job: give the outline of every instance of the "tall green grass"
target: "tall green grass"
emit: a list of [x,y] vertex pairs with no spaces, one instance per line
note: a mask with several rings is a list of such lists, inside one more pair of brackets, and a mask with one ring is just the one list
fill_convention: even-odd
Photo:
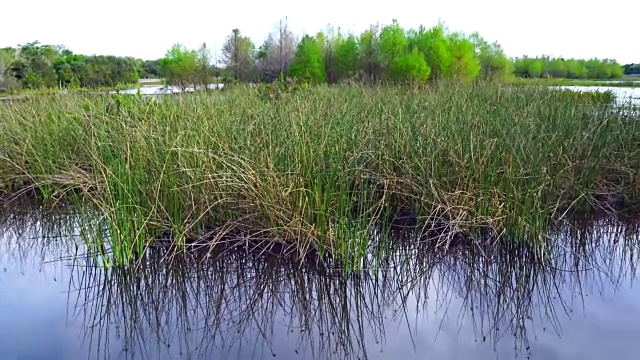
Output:
[[54,94],[0,104],[0,177],[7,195],[34,188],[44,197],[61,197],[97,205],[110,227],[109,244],[117,263],[127,263],[159,237],[169,235],[176,246],[209,232],[209,241],[228,241],[224,234],[295,243],[302,253],[312,248],[339,256],[350,266],[357,266],[371,240],[371,229],[403,208],[417,215],[420,224],[429,219],[443,219],[470,233],[486,225],[503,235],[540,239],[550,220],[573,210],[614,209],[611,205],[635,205],[640,201],[640,122],[637,115],[617,111],[609,104],[610,98],[542,88],[489,85],[461,87],[451,85],[418,90],[405,88],[315,87],[288,93],[276,100],[266,100],[252,89],[182,95],[155,101],[127,95]]

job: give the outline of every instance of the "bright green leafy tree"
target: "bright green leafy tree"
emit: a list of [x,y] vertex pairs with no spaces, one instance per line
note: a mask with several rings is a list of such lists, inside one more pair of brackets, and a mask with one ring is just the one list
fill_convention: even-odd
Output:
[[335,53],[335,71],[337,80],[353,79],[357,74],[360,67],[359,56],[358,39],[353,35],[349,35],[339,39],[336,44]]
[[408,39],[410,46],[418,49],[425,57],[425,61],[431,70],[430,74],[430,78],[434,80],[438,80],[447,76],[453,60],[449,39],[446,35],[446,29],[442,23],[427,30],[423,25],[416,30],[409,31],[408,35]]
[[451,55],[451,64],[447,71],[448,78],[463,81],[469,81],[473,80],[479,75],[481,68],[480,60],[476,55],[476,50],[472,41],[461,33],[453,33],[448,35],[448,37]]
[[168,84],[173,85],[180,86],[183,91],[189,86],[195,83],[196,81],[198,66],[198,56],[197,51],[189,50],[180,44],[174,44],[167,52],[164,58],[160,60],[160,67],[162,76],[164,77]]
[[323,42],[324,38],[319,33],[315,38],[308,35],[303,36],[298,46],[292,63],[289,70],[289,74],[293,77],[300,78],[313,83],[325,82],[326,76],[324,58]]
[[227,70],[232,75],[235,80],[244,81],[254,81],[256,76],[255,51],[256,51],[254,43],[249,38],[242,35],[239,29],[234,29],[232,32],[226,39],[222,49],[222,61]]

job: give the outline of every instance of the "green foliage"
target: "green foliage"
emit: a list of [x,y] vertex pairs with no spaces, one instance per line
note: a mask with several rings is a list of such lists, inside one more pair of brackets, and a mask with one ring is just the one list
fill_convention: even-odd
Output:
[[147,60],[142,63],[141,74],[141,78],[158,78],[161,76],[160,71],[161,71],[160,67],[160,63],[159,59],[157,60]]
[[409,43],[411,47],[416,48],[425,55],[425,60],[431,71],[431,79],[438,80],[444,78],[449,75],[449,69],[453,62],[451,48],[449,44],[449,40],[446,35],[446,30],[443,24],[439,24],[428,30],[421,26],[418,30],[411,30],[409,33]]
[[515,75],[526,78],[540,78],[542,75],[544,65],[543,62],[537,59],[529,58],[525,58],[521,59],[515,59]]
[[216,75],[214,69],[211,65],[212,61],[212,56],[207,47],[206,43],[203,43],[199,48],[196,53],[197,57],[196,62],[196,73],[194,85],[201,85],[205,90]]
[[380,56],[379,31],[377,27],[371,25],[371,28],[362,33],[359,38],[359,54],[361,69],[361,73],[365,83],[376,83],[382,79],[383,69]]
[[189,50],[180,44],[174,44],[167,52],[164,58],[160,60],[160,66],[161,74],[169,84],[180,86],[183,90],[196,82],[198,71],[198,53],[193,50]]
[[391,25],[384,26],[380,34],[380,58],[385,69],[385,76],[387,80],[394,82],[424,82],[429,79],[430,69],[426,62],[424,54],[415,46],[409,51],[409,42],[407,38],[406,33],[394,19]]
[[564,67],[566,71],[565,76],[570,79],[585,79],[589,77],[589,73],[588,70],[584,64],[578,60],[574,59],[569,59],[564,62]]
[[585,79],[615,79],[621,77],[625,69],[615,61],[608,59],[603,60],[597,59],[591,59],[587,60],[555,58],[544,56],[533,58],[526,57],[515,59],[515,75],[520,77],[529,78],[541,78],[539,77],[552,78]]
[[[222,48],[222,61],[229,74],[233,76],[234,80],[245,81],[256,81],[256,66],[254,57],[256,51],[254,43],[249,38],[242,35],[239,29],[234,29],[231,34],[227,38]],[[266,51],[264,54],[266,58]]]
[[429,78],[431,69],[428,66],[425,60],[424,55],[415,48],[410,53],[404,54],[394,60],[388,72],[389,78],[396,82],[411,83],[425,83]]
[[335,67],[336,79],[339,80],[353,79],[360,68],[358,40],[354,35],[350,35],[344,38],[338,38],[335,47]]
[[324,60],[323,39],[319,36],[315,38],[308,35],[305,35],[301,40],[299,44],[292,64],[289,70],[290,77],[299,78],[312,83],[320,83],[326,80],[325,64]]
[[392,20],[392,24],[383,27],[379,36],[379,57],[385,69],[393,69],[395,62],[407,53],[408,47],[408,43],[406,38],[404,29],[400,26],[396,20]]
[[490,44],[477,33],[473,33],[471,36],[471,41],[473,42],[476,49],[476,54],[480,62],[480,73],[483,79],[487,80],[504,79],[508,77],[513,70],[511,62],[497,42]]
[[623,70],[625,75],[633,75],[640,74],[640,64],[627,64],[623,66]]
[[119,85],[137,83],[142,71],[141,60],[128,57],[105,56],[101,55],[91,56],[86,56],[75,54],[59,46],[43,45],[36,41],[14,48],[8,48],[0,50],[0,88],[3,82],[12,82],[14,87],[30,88],[34,89],[38,88],[65,87],[75,88],[80,87],[90,88],[101,87],[113,87]]
[[344,36],[330,27],[314,36],[304,36],[299,42],[284,22],[258,47],[238,29],[233,29],[223,45],[221,55],[223,68],[219,69],[212,65],[213,59],[205,43],[197,50],[189,50],[178,43],[168,50],[164,58],[145,61],[133,58],[97,55],[89,56],[75,54],[61,46],[43,45],[36,41],[13,48],[0,49],[0,89],[60,87],[79,88],[120,87],[138,82],[140,78],[165,77],[168,83],[185,88],[207,84],[217,78],[227,83],[246,82],[270,82],[289,76],[315,83],[361,82],[368,84],[378,84],[382,82],[423,83],[426,75],[433,82],[443,81],[506,80],[515,81],[513,77],[537,79],[616,79],[625,74],[640,74],[640,64],[629,64],[622,66],[612,59],[567,59],[544,56],[509,59],[497,42],[490,43],[477,33],[466,34],[451,31],[441,22],[430,28],[405,29],[394,19],[389,25],[373,25],[359,35],[351,34]]
[[472,41],[461,33],[453,33],[448,36],[448,39],[451,56],[451,64],[448,68],[446,73],[448,77],[455,80],[468,81],[474,80],[480,73],[481,69],[480,60],[476,54],[476,50]]

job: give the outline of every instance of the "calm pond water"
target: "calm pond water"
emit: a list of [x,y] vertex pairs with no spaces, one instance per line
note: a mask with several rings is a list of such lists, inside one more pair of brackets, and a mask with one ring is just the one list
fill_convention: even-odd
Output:
[[556,88],[564,89],[568,89],[576,91],[587,92],[602,92],[611,91],[615,95],[616,99],[616,104],[621,105],[640,105],[640,88],[622,87],[600,86],[557,86]]
[[634,286],[636,271],[634,263],[640,240],[637,224],[615,219],[597,219],[585,225],[562,226],[550,241],[554,246],[546,260],[535,259],[522,248],[486,250],[482,256],[468,249],[445,250],[423,247],[399,250],[398,255],[386,260],[384,270],[349,274],[347,278],[336,272],[266,254],[193,252],[168,258],[164,249],[155,247],[140,268],[106,270],[85,257],[77,236],[56,236],[62,227],[77,232],[73,214],[5,210],[0,217],[0,359],[329,359],[510,359],[636,359],[640,329],[640,289]]
[[[567,89],[578,91],[612,91],[616,97],[616,104],[621,105],[640,105],[640,88],[601,86],[554,86],[554,88]],[[144,85],[139,88],[135,88],[120,90],[112,90],[107,93],[137,94],[139,92],[144,96],[153,98],[172,94],[176,94],[184,91],[178,86],[157,85]],[[0,100],[11,100],[24,98],[24,95],[17,95],[13,96],[0,96]],[[220,89],[224,87],[224,84],[210,84],[206,87],[210,89]],[[193,92],[195,88],[189,87],[185,92]]]
[[[134,88],[116,91],[116,89],[108,92],[112,94],[116,93],[129,94],[137,94],[139,90],[142,95],[161,95],[174,94],[183,92],[182,88],[178,86],[162,85],[145,85],[138,88]],[[224,86],[224,84],[210,84],[206,86],[209,89],[222,89]],[[184,92],[193,92],[195,88],[191,87],[187,87]]]

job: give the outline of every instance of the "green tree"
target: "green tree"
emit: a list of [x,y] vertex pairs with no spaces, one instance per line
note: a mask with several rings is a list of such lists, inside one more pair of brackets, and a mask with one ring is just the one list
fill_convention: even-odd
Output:
[[124,57],[99,55],[87,56],[76,54],[60,45],[41,45],[37,40],[14,48],[3,49],[3,59],[12,59],[8,61],[1,61],[3,83],[10,81],[23,87],[32,88],[61,86],[66,87],[92,87],[111,86],[136,83],[143,72],[143,61],[132,57]]
[[296,51],[293,61],[289,70],[289,74],[293,77],[300,78],[313,83],[319,83],[326,80],[326,76],[324,58],[323,42],[324,38],[320,33],[315,38],[308,35],[303,36]]
[[419,83],[426,82],[429,78],[431,70],[427,64],[424,56],[417,48],[413,48],[410,52],[402,55],[395,59],[388,70],[389,72],[389,78],[396,82],[413,83]]
[[567,78],[568,73],[564,59],[554,58],[546,60],[548,61],[546,63],[545,74],[543,75],[555,78]]
[[493,79],[503,79],[509,76],[513,70],[509,59],[504,52],[500,45],[496,42],[490,44],[477,33],[473,33],[470,38],[476,49],[476,54],[480,62],[480,74],[482,78],[486,80]]
[[448,77],[456,80],[467,81],[474,80],[479,75],[481,68],[480,61],[476,55],[475,47],[472,41],[460,33],[453,33],[448,36],[451,54],[451,64],[447,71]]
[[565,61],[566,77],[573,79],[583,79],[587,77],[588,73],[583,61],[579,61],[575,59],[570,59]]
[[587,70],[587,74],[588,78],[592,78],[593,79],[598,78],[602,75],[604,75],[604,71],[602,69],[602,64],[600,60],[593,58],[595,59],[590,59],[586,61],[585,62],[585,67]]
[[586,60],[582,59],[571,59],[555,58],[548,56],[540,56],[542,57],[531,58],[525,57],[515,59],[515,76],[536,78],[541,76],[559,78],[584,79],[606,79],[617,78],[623,75],[624,69],[617,61],[610,59],[601,60],[596,58]]
[[640,74],[640,64],[630,63],[632,64],[625,64],[623,67],[623,73],[626,75],[631,75]]
[[378,82],[381,79],[383,71],[382,64],[380,59],[379,42],[379,29],[377,25],[372,25],[371,27],[360,35],[359,42],[359,56],[363,77],[365,82],[370,84]]
[[384,26],[380,32],[380,61],[384,70],[384,75],[387,80],[394,81],[400,80],[406,76],[402,72],[403,68],[400,63],[401,59],[406,55],[407,49],[407,39],[404,32],[398,21],[394,19],[389,25]]
[[182,44],[174,44],[167,52],[164,58],[160,60],[161,75],[166,79],[168,84],[180,86],[183,91],[185,91],[187,87],[195,83],[197,75],[198,65],[198,55],[196,51],[186,49]]
[[86,56],[75,54],[68,50],[64,50],[56,60],[54,66],[58,77],[58,81],[61,86],[68,87],[72,87],[76,88],[82,85],[87,75],[86,72]]
[[604,66],[607,70],[607,72],[608,78],[612,78],[612,79],[621,77],[622,76],[624,72],[624,68],[616,61],[612,59],[605,59],[604,61],[603,59]]
[[542,59],[536,58],[532,58],[525,57],[521,58],[517,58],[515,61],[515,74],[520,77],[527,78],[539,78],[543,75],[544,65]]
[[446,77],[453,62],[452,50],[449,43],[449,39],[446,34],[446,27],[441,23],[427,30],[422,25],[416,30],[409,31],[408,38],[409,45],[424,54],[426,62],[431,70],[430,75],[430,79],[437,80]]
[[10,90],[15,88],[19,86],[19,82],[17,80],[13,75],[12,69],[15,61],[17,60],[18,54],[13,48],[4,48],[0,50],[0,90]]
[[255,71],[256,73],[254,58],[255,46],[249,38],[242,36],[239,29],[234,29],[231,34],[227,37],[222,49],[222,62],[234,79],[242,81],[251,81],[255,79]]
[[391,24],[383,27],[380,33],[379,48],[380,59],[385,70],[385,77],[388,81],[397,82],[423,82],[429,79],[430,69],[427,64],[423,53],[415,46],[409,52],[409,43],[405,31],[395,19]]
[[351,34],[344,38],[340,37],[336,42],[335,49],[335,73],[336,81],[347,79],[353,79],[357,74],[359,67],[359,56],[358,39],[353,35]]
[[392,77],[402,76],[402,74],[398,74],[396,73],[399,68],[395,63],[399,61],[399,59],[406,55],[408,44],[404,29],[400,26],[398,22],[394,19],[391,24],[383,27],[380,33],[379,40],[379,57],[384,68],[387,72],[387,75]]
[[41,45],[39,41],[34,41],[23,45],[19,45],[19,56],[21,61],[14,62],[14,71],[16,75],[21,81],[24,86],[30,88],[49,87],[53,87],[57,85],[57,78],[56,73],[53,67],[56,58],[58,54],[55,47],[50,45]]
[[341,36],[338,29],[337,35],[335,30],[332,26],[328,25],[327,27],[326,34],[322,34],[322,39],[324,55],[324,59],[326,79],[327,83],[335,83],[338,81],[337,66],[337,47],[341,40]]
[[200,47],[197,52],[197,56],[196,83],[206,90],[213,77],[211,64],[212,62],[212,57],[210,52],[207,47],[206,43],[203,43]]
[[141,78],[155,78],[160,76],[160,65],[158,60],[147,60],[143,62],[142,67]]

